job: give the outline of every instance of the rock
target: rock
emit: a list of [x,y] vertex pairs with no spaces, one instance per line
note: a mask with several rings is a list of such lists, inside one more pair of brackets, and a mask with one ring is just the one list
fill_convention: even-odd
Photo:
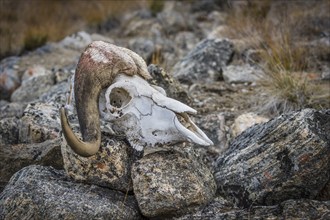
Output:
[[282,115],[267,122],[262,124],[256,125],[246,130],[232,141],[228,149],[217,160],[215,164],[215,176],[218,187],[218,192],[226,198],[234,201],[238,206],[249,207],[253,204],[258,205],[274,205],[286,200],[306,198],[307,199],[314,199],[320,192],[324,188],[330,177],[329,164],[330,153],[329,149],[330,143],[329,131],[330,127],[330,111],[318,111],[311,109],[305,109],[300,111]]
[[189,51],[193,49],[199,41],[199,40],[196,35],[192,32],[186,31],[179,31],[175,36],[174,42],[175,42],[178,47],[179,48],[184,51]]
[[23,116],[20,121],[19,126],[19,143],[40,143],[50,139],[54,139],[59,137],[60,127],[59,112],[58,108],[51,103],[45,103],[33,102],[28,105],[24,111]]
[[80,31],[76,33],[66,37],[57,44],[60,46],[69,49],[80,51],[82,52],[92,41],[100,40],[105,41],[112,43],[113,43],[113,40],[104,36],[97,34],[90,34],[84,31]]
[[28,68],[23,74],[22,79],[23,83],[28,80],[34,77],[36,77],[46,75],[51,75],[51,72],[44,67],[45,66],[37,65],[33,65],[33,66]]
[[123,21],[122,30],[120,31],[122,36],[130,37],[134,36],[135,37],[139,36],[142,37],[151,37],[157,35],[159,36],[162,31],[162,28],[160,24],[154,19],[145,19],[136,14],[128,15],[131,16],[127,18]]
[[129,41],[129,49],[130,49],[138,54],[148,63],[150,63],[152,56],[155,50],[155,46],[153,42],[153,41],[143,38],[134,38]]
[[60,139],[48,140],[42,143],[24,144],[18,144],[12,145],[8,144],[1,146],[0,151],[0,169],[1,173],[0,177],[1,181],[0,186],[0,190],[1,192],[5,185],[13,174],[18,171],[24,167],[29,165],[36,164],[48,166],[51,166],[57,169],[63,169],[63,161],[60,148]]
[[178,215],[193,211],[196,208],[205,204],[212,199],[215,193],[215,183],[212,174],[205,166],[179,152],[170,150],[166,151],[164,150],[145,155],[144,157],[133,164],[132,171],[132,176],[134,192],[142,214],[147,217],[158,217],[172,215]]
[[92,42],[92,40],[91,36],[87,33],[83,31],[81,31],[66,37],[58,43],[59,45],[64,47],[65,48],[77,50],[83,50],[86,46]]
[[12,103],[8,102],[8,103],[2,106],[0,106],[0,120],[4,118],[15,117],[19,118],[21,117],[26,106],[26,104],[22,103],[18,103],[16,102]]
[[[61,133],[61,150],[63,158],[65,171],[73,180],[80,182],[97,185],[108,188],[125,192],[132,191],[131,168],[133,162],[140,157],[135,152],[132,147],[128,145],[122,137],[119,137],[109,131],[107,127],[108,126],[104,119],[101,117],[100,123],[102,132],[101,138],[101,146],[99,151],[94,156],[88,157],[82,157],[73,152],[71,148],[67,144],[66,140]],[[77,137],[81,137],[80,129],[75,111],[68,111],[68,117],[70,120],[70,124]],[[100,101],[103,99],[103,95],[100,96]],[[73,102],[73,109],[76,109]]]
[[209,138],[213,141],[214,145],[218,147],[219,148],[225,148],[227,144],[227,140],[228,138],[226,134],[227,133],[225,123],[225,118],[223,114],[221,113],[212,113],[214,114],[209,114],[202,117],[199,117],[196,122],[197,126],[201,128]]
[[195,25],[196,27],[195,20],[190,17],[190,19],[188,18],[188,14],[185,12],[179,12],[175,10],[176,5],[181,3],[177,2],[166,2],[166,8],[161,12],[157,14],[157,18],[159,22],[162,26],[166,34],[169,35],[175,34],[180,31],[185,30],[192,30]]
[[19,58],[15,57],[10,57],[5,59],[0,62],[0,100],[3,99],[9,100],[11,95],[15,90],[17,88],[20,86],[20,75],[16,67],[18,62]]
[[[93,156],[86,158],[87,157],[82,157],[73,152],[69,146],[68,146],[64,137],[62,137],[61,148],[64,163],[64,167],[67,174],[69,176],[76,181],[100,186],[109,188],[114,190],[118,190],[126,193],[133,190],[131,175],[131,167],[136,158],[132,148],[126,144],[124,140],[119,140],[106,133],[102,133],[102,137],[100,150]],[[71,122],[71,125],[79,138],[78,130],[78,126],[73,127]]]
[[330,67],[326,66],[323,66],[321,75],[321,79],[324,80],[330,80]]
[[34,73],[37,75],[34,77],[29,78],[25,80],[24,80],[19,88],[15,90],[11,97],[11,101],[14,102],[30,102],[34,100],[38,99],[38,97],[47,91],[55,84],[54,75],[47,71],[47,74],[39,75],[38,74],[40,73]]
[[232,127],[231,126],[233,136],[235,137],[241,133],[248,128],[256,124],[267,122],[270,119],[260,116],[257,115],[257,114],[250,112],[249,113],[245,113],[241,115],[240,115],[235,119],[233,124]]
[[289,200],[285,201],[278,205],[270,206],[251,206],[248,210],[240,209],[236,207],[221,197],[217,197],[211,202],[205,206],[200,208],[197,212],[189,214],[176,218],[171,218],[177,220],[202,219],[224,219],[228,220],[245,219],[328,219],[330,216],[330,202],[328,201],[321,202],[321,201],[303,199],[301,200]]
[[4,118],[0,120],[0,148],[6,145],[15,144],[17,144],[19,141],[19,119],[18,119],[14,117],[10,117],[8,118]]
[[182,83],[188,84],[192,84],[197,82],[202,83],[210,82],[218,80],[222,78],[222,68],[228,64],[231,60],[234,52],[233,48],[233,44],[228,40],[224,39],[204,39],[191,51],[179,62],[174,66],[173,71],[173,75]]
[[136,201],[133,196],[124,194],[119,192],[96,186],[70,182],[63,171],[53,169],[52,167],[34,166],[29,166],[21,170],[14,175],[5,189],[0,195],[0,218],[3,219],[92,219],[141,219]]
[[256,67],[251,66],[247,64],[240,66],[232,65],[228,66],[223,69],[223,77],[226,83],[242,83],[249,82],[251,83],[256,81],[260,79],[264,74],[260,69],[256,69]]
[[151,75],[153,77],[149,82],[162,88],[165,90],[167,96],[178,100],[186,104],[191,104],[191,100],[188,95],[187,93],[179,82],[169,74],[162,68],[156,65],[152,64],[148,66],[148,71]]

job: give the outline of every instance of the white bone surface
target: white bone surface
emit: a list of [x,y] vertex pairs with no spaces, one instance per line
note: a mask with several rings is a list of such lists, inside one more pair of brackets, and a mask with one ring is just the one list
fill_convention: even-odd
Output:
[[[113,84],[107,88],[105,95],[107,112],[104,118],[112,124],[112,127],[115,132],[125,134],[131,145],[137,150],[142,150],[147,146],[151,147],[160,146],[164,144],[170,145],[176,143],[186,141],[192,142],[206,146],[214,144],[190,119],[187,113],[192,114],[196,114],[196,110],[174,99],[167,97],[163,90],[157,87],[152,86],[145,80],[138,76],[127,76],[120,73],[115,79]],[[179,121],[178,116],[185,121],[183,123],[188,125],[187,127]]]

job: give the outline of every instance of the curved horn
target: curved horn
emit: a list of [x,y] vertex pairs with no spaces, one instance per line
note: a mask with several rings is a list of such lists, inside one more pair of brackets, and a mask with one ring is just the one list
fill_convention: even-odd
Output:
[[87,157],[95,154],[99,149],[101,141],[101,134],[99,116],[98,101],[101,90],[109,86],[117,74],[121,73],[129,75],[137,74],[147,79],[152,77],[148,72],[146,64],[140,56],[130,50],[100,41],[95,41],[89,45],[81,56],[78,63],[74,80],[74,90],[76,106],[80,128],[82,134],[83,142],[76,137],[68,123],[64,108],[60,109],[62,129],[68,144],[72,149],[75,152],[81,156]]

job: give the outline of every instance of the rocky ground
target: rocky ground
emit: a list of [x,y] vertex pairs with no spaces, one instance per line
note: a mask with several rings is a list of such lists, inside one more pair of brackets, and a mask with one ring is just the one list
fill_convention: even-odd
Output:
[[[164,9],[156,15],[145,9],[123,16],[120,26],[99,34],[92,34],[82,31],[55,43],[49,43],[25,55],[3,59],[0,64],[0,154],[1,174],[0,219],[22,218],[62,219],[142,219],[146,218],[185,219],[274,219],[330,219],[330,160],[330,104],[322,104],[322,109],[303,109],[278,116],[273,114],[261,114],[260,98],[265,96],[261,81],[265,75],[262,68],[250,63],[253,53],[237,39],[225,38],[221,31],[226,27],[225,19],[227,15],[220,4],[215,6],[207,1],[186,5],[182,2],[169,1],[164,5]],[[62,136],[58,110],[66,101],[71,84],[70,80],[80,56],[86,46],[94,40],[102,40],[131,49],[143,57],[153,78],[150,82],[164,88],[169,96],[189,105],[197,110],[199,114],[191,117],[215,144],[208,147],[188,145],[177,151],[156,152],[137,161],[124,139],[113,139],[102,120],[102,149],[99,155],[91,159],[83,159],[68,150]],[[325,88],[329,88],[329,62],[320,61],[320,67],[313,81]],[[330,47],[329,38],[320,37],[311,41]],[[73,115],[70,119],[77,132],[78,125]]]

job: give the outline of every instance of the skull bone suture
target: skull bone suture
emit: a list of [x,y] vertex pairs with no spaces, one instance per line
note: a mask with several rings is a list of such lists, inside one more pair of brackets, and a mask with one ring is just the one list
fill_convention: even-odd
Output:
[[[159,87],[150,86],[147,81],[136,75],[130,76],[119,74],[115,79],[113,84],[107,88],[105,95],[107,112],[105,119],[111,123],[114,131],[124,133],[130,144],[134,148],[139,151],[143,150],[145,146],[152,147],[165,144],[169,145],[185,141],[193,142],[204,146],[213,145],[212,141],[190,120],[188,114],[195,114],[196,110],[174,99],[167,97],[164,91]],[[182,124],[179,119],[181,119],[187,126],[187,127]]]

